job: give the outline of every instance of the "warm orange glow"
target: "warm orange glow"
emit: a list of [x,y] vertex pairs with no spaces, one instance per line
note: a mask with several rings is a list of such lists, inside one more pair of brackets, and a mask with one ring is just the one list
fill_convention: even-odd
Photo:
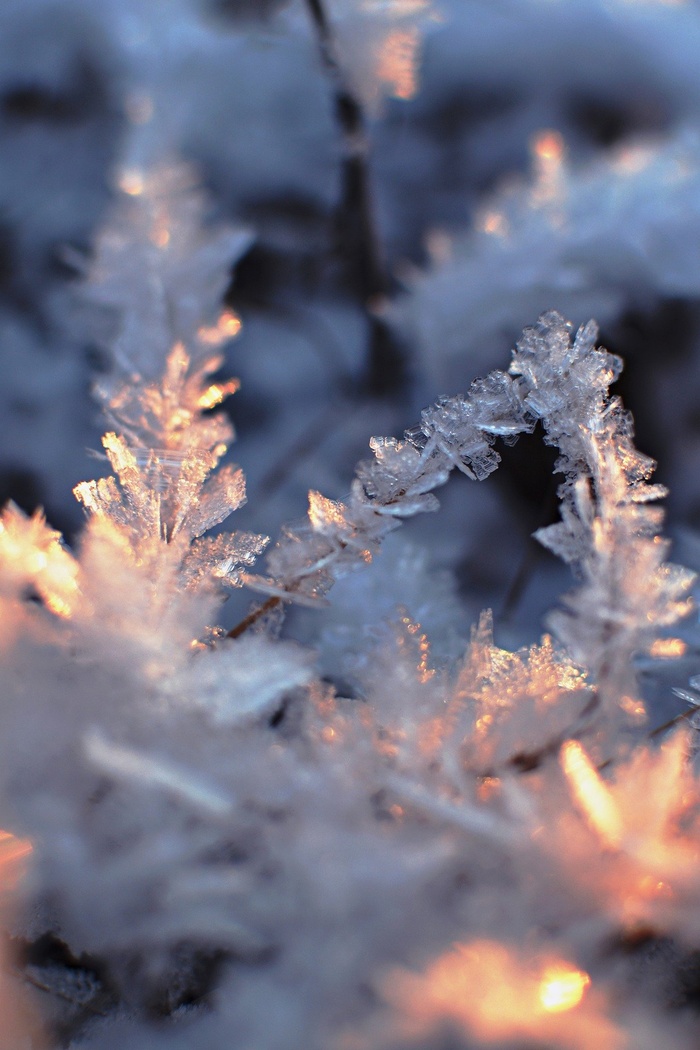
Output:
[[619,700],[619,706],[629,716],[637,721],[644,721],[647,716],[645,705],[639,698],[623,695]]
[[32,845],[30,841],[25,839],[19,839],[9,832],[5,830],[0,830],[0,865],[25,856],[32,852]]
[[57,594],[47,594],[44,598],[44,602],[48,609],[56,615],[62,618],[70,618],[74,608],[66,601]]
[[30,840],[17,838],[8,831],[0,830],[0,891],[14,891],[23,874],[23,862],[32,852],[33,848]]
[[486,211],[477,221],[477,226],[483,232],[492,235],[503,237],[507,235],[508,231],[508,224],[506,218],[502,213],[491,211]]
[[429,666],[430,650],[430,645],[427,636],[422,632],[421,625],[413,621],[409,616],[405,615],[401,617],[401,621],[408,635],[414,637],[417,643],[419,660],[416,669],[418,680],[422,683],[426,683],[435,676],[436,671]]
[[171,237],[169,230],[165,227],[158,226],[153,229],[150,235],[151,242],[157,247],[163,249],[167,247],[170,241]]
[[390,87],[392,95],[396,98],[407,100],[413,98],[417,92],[418,82],[417,70],[420,35],[416,27],[397,28],[389,32],[383,41],[378,56],[377,76],[379,80]]
[[652,898],[663,897],[668,899],[673,897],[673,891],[668,884],[651,875],[645,875],[638,882],[637,889],[640,895],[647,898]]
[[430,0],[389,0],[388,4],[386,0],[362,0],[361,8],[371,14],[376,9],[382,10],[389,7],[391,15],[402,17],[412,16],[428,9]]
[[587,988],[590,984],[590,978],[588,974],[580,970],[551,967],[544,972],[539,987],[539,999],[543,1009],[549,1012],[562,1012],[572,1009],[580,1003]]
[[78,568],[76,561],[60,542],[60,534],[47,526],[42,511],[37,511],[29,518],[13,504],[7,504],[0,517],[0,558],[8,567],[15,579],[18,589],[23,589],[28,584],[35,588],[47,608],[59,616],[66,617],[72,615],[79,589],[77,580]]
[[647,145],[634,144],[622,147],[616,154],[614,163],[617,171],[624,175],[631,175],[636,174],[648,167],[656,155],[655,150]]
[[[533,158],[535,181],[530,196],[533,207],[539,207],[553,202],[563,196],[565,147],[564,140],[559,132],[549,129],[538,133],[533,137],[530,144]],[[564,218],[560,215],[552,215],[549,221],[560,223]]]
[[142,173],[136,170],[126,170],[120,176],[118,182],[119,188],[124,192],[132,196],[137,196],[143,194],[145,187],[145,181]]
[[561,134],[553,130],[546,130],[536,135],[532,142],[532,148],[534,153],[538,160],[545,164],[558,164],[562,161],[564,154],[564,141]]
[[683,656],[687,650],[687,645],[683,640],[676,638],[664,638],[655,640],[650,649],[650,656],[657,658],[674,658]]
[[489,727],[493,724],[493,714],[486,713],[477,719],[475,723],[475,729],[478,731],[483,731]]
[[619,848],[623,835],[623,827],[621,815],[612,795],[585,751],[577,741],[569,740],[563,746],[561,752],[561,763],[575,799],[590,824],[605,844],[612,848]]
[[199,328],[197,333],[199,340],[207,345],[218,346],[223,342],[236,336],[242,327],[241,319],[232,311],[228,310],[222,313],[215,326],[203,326]]
[[240,384],[236,378],[223,383],[217,384],[213,384],[205,391],[202,394],[198,400],[198,407],[204,410],[210,409],[221,403],[225,398],[236,392],[239,388]]
[[327,498],[317,491],[310,490],[308,494],[309,503],[308,516],[313,529],[319,531],[340,528],[345,524],[345,506],[341,503]]
[[476,940],[467,944],[458,944],[431,962],[421,974],[397,967],[386,975],[380,991],[395,1010],[408,1035],[414,1039],[452,1022],[480,1044],[555,1045],[571,1050],[619,1050],[622,1044],[619,1030],[608,1020],[604,995],[592,988],[590,976],[562,958],[525,953],[513,947],[490,940]]
[[477,791],[477,796],[479,800],[484,802],[488,801],[499,792],[501,785],[500,779],[496,777],[484,777],[479,784]]

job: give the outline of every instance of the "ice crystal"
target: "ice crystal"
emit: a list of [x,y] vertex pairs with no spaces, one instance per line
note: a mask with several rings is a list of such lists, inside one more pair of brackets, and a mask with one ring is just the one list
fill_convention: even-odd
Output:
[[621,360],[596,347],[597,328],[592,321],[571,338],[571,327],[556,313],[544,314],[535,328],[527,329],[514,355],[510,371],[526,381],[525,406],[543,422],[548,442],[557,446],[561,454],[555,468],[566,476],[559,492],[563,502],[561,523],[537,531],[537,539],[573,565],[582,579],[581,586],[564,600],[564,608],[550,616],[550,623],[557,636],[599,681],[600,694],[608,708],[627,703],[635,688],[631,668],[632,655],[646,650],[659,630],[688,614],[692,606],[689,594],[695,575],[682,568],[664,562],[669,547],[659,534],[663,512],[649,505],[665,495],[664,487],[648,482],[656,464],[634,448],[632,422],[618,398],[609,396],[608,387],[621,371]]
[[[113,349],[115,365],[112,375],[97,389],[114,430],[103,437],[103,446],[115,476],[79,484],[74,492],[93,520],[83,545],[96,573],[96,552],[122,550],[134,583],[140,576],[142,592],[151,596],[144,606],[149,632],[174,614],[165,610],[182,590],[205,592],[220,584],[241,585],[243,569],[250,567],[268,540],[262,536],[238,532],[212,538],[202,536],[245,503],[245,480],[241,469],[219,463],[234,436],[227,417],[213,410],[239,387],[236,379],[212,382],[208,378],[222,366],[223,357],[211,349],[237,333],[240,323],[226,311],[215,325],[206,324],[219,308],[232,259],[248,240],[243,234],[224,229],[203,232],[203,200],[193,187],[191,174],[182,167],[165,167],[153,171],[124,173],[121,187],[126,197],[101,236],[90,281],[90,295],[116,310],[119,330]],[[148,332],[149,346],[142,346],[142,332]],[[93,593],[98,608],[105,598]]]

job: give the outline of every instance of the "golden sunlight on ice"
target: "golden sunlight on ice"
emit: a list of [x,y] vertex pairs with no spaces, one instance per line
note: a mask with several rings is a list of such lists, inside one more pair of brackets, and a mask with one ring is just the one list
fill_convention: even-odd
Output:
[[638,722],[644,722],[647,717],[646,709],[642,701],[632,696],[624,695],[619,698],[618,702],[622,711],[633,719]]
[[308,516],[313,529],[322,532],[325,526],[341,526],[345,523],[344,505],[340,502],[329,499],[316,491],[310,490],[308,494],[309,505],[308,510]]
[[[16,972],[17,960],[11,955],[8,941],[4,937],[0,945],[0,1050],[39,1050],[46,1045],[39,1026],[39,1013],[36,1002],[31,998],[24,983]],[[12,897],[25,874],[25,862],[33,848],[30,840],[18,838],[8,831],[0,829],[0,902],[3,909],[12,910]]]
[[213,346],[217,346],[227,340],[235,337],[240,330],[242,325],[239,317],[232,310],[225,310],[220,316],[216,324],[211,326],[203,326],[199,328],[197,334],[200,341],[207,345]]
[[198,400],[198,407],[203,410],[207,410],[215,407],[221,403],[225,398],[235,393],[240,388],[240,382],[236,379],[232,379],[225,382],[213,384],[202,393]]
[[408,100],[414,97],[418,88],[418,51],[420,36],[418,29],[414,27],[391,30],[384,39],[378,54],[377,75],[380,82],[390,86],[392,95],[399,99]]
[[157,225],[150,234],[150,239],[154,246],[163,249],[167,247],[170,241],[170,233],[166,226]]
[[[571,740],[562,748],[561,763],[575,803],[589,827],[604,845],[615,850],[592,872],[573,866],[569,875],[586,883],[594,894],[602,896],[611,912],[628,928],[641,924],[687,936],[689,929],[698,927],[694,918],[698,891],[697,871],[700,860],[700,790],[688,758],[691,746],[691,733],[686,727],[677,730],[658,747],[649,745],[637,747],[628,759],[614,765],[615,775],[609,782],[604,782],[581,746]],[[568,849],[566,836],[560,843],[560,848]]]
[[507,236],[509,229],[507,219],[502,213],[495,211],[487,211],[477,217],[476,224],[478,229],[482,232],[495,236],[503,237]]
[[[416,674],[419,681],[425,683],[435,676],[436,671],[429,666],[430,646],[427,636],[422,632],[420,624],[414,621],[407,615],[403,615],[400,620],[406,632],[415,644],[418,661],[416,668]],[[400,640],[399,645],[402,649],[404,643]]]
[[654,641],[649,651],[651,656],[657,658],[674,658],[684,656],[687,650],[687,645],[683,640],[676,638],[659,638]]
[[547,1012],[562,1012],[572,1009],[580,1003],[587,988],[590,984],[590,978],[588,974],[579,970],[562,967],[551,967],[544,972],[539,987],[539,999],[542,1006]]
[[552,130],[544,130],[534,136],[531,146],[536,161],[544,168],[550,169],[558,167],[562,162],[564,155],[564,142],[563,137],[559,132]]
[[562,195],[564,178],[565,143],[562,135],[555,130],[547,129],[535,134],[530,141],[534,172],[534,184],[530,194],[532,205],[537,207],[554,200]]
[[45,605],[58,616],[65,617],[72,615],[78,594],[78,567],[76,561],[60,541],[60,534],[47,526],[42,512],[38,509],[30,518],[13,504],[9,503],[0,514],[0,559],[7,565],[12,567],[12,574],[19,589],[29,585],[35,588]]
[[619,848],[623,834],[623,826],[620,813],[611,794],[582,746],[577,741],[569,740],[563,746],[561,752],[561,763],[575,799],[591,825],[605,844],[612,848]]
[[119,188],[125,193],[132,196],[139,196],[144,192],[145,184],[143,174],[137,170],[125,170],[121,175],[118,181]]
[[30,840],[17,838],[10,832],[0,829],[0,885],[3,891],[13,890],[23,875],[23,862],[31,853],[33,848]]
[[524,1042],[540,1045],[557,1045],[568,1050],[611,1050],[621,1045],[620,1031],[606,1016],[604,995],[592,990],[589,975],[563,959],[539,954],[528,955],[513,947],[491,940],[477,940],[467,944],[457,944],[430,963],[424,972],[416,973],[397,967],[387,972],[381,987],[384,998],[396,1011],[408,1033],[415,1037],[451,1022],[482,1043]]

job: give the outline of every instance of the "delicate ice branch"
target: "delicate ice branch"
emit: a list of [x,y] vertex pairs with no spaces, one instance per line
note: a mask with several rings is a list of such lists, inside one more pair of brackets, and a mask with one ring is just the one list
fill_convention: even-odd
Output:
[[498,436],[508,444],[541,421],[547,440],[561,450],[556,469],[563,473],[561,522],[537,533],[537,538],[571,565],[584,581],[550,620],[556,635],[597,681],[599,700],[609,714],[620,705],[631,716],[644,711],[636,696],[631,658],[650,644],[656,632],[686,614],[692,608],[688,594],[694,574],[663,561],[669,545],[658,535],[663,512],[647,505],[665,495],[664,487],[648,483],[655,464],[633,447],[631,419],[608,389],[623,367],[620,359],[595,346],[597,329],[593,321],[580,329],[572,341],[572,326],[553,311],[541,317],[536,327],[526,330],[515,351],[509,375],[496,371],[473,383],[467,395],[443,399],[422,413],[421,424],[406,433],[405,439],[371,438],[374,459],[359,464],[348,501],[338,503],[311,491],[307,522],[287,528],[268,558],[269,577],[244,575],[245,583],[281,599],[308,604],[320,603],[336,577],[372,559],[382,539],[405,517],[439,507],[432,490],[444,483],[454,467],[472,479],[485,479],[501,460],[493,444]]

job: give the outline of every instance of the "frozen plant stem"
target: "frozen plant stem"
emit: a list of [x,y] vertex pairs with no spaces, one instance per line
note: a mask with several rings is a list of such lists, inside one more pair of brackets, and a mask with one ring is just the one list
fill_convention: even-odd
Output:
[[509,373],[495,371],[475,382],[464,396],[443,399],[422,413],[421,424],[406,433],[404,440],[372,438],[373,460],[360,463],[346,504],[310,492],[308,522],[288,527],[267,560],[267,578],[243,572],[242,581],[269,595],[307,605],[322,604],[336,577],[371,560],[383,538],[406,517],[439,508],[434,493],[455,467],[472,480],[483,480],[498,467],[500,457],[493,446],[498,437],[509,443],[541,422],[547,442],[560,450],[555,469],[566,478],[559,488],[562,520],[535,533],[537,540],[571,565],[580,583],[550,616],[549,625],[579,665],[587,668],[597,686],[596,710],[606,719],[642,718],[645,712],[637,693],[632,657],[648,648],[658,631],[690,613],[693,573],[665,562],[668,545],[659,534],[664,512],[652,505],[666,494],[662,486],[649,483],[655,463],[634,449],[632,422],[618,398],[608,392],[623,362],[596,345],[597,327],[592,321],[574,333],[572,325],[554,311],[542,315],[536,326],[526,329],[514,352]]
[[394,334],[379,314],[379,309],[390,294],[392,283],[379,237],[372,199],[371,180],[368,162],[369,144],[362,105],[349,88],[339,62],[331,25],[321,0],[305,0],[315,30],[322,62],[333,84],[335,117],[343,143],[341,190],[335,217],[335,226],[339,252],[346,265],[349,282],[359,297],[368,322],[368,349],[365,375],[362,384],[370,395],[379,397],[400,395],[408,379],[405,355]]
[[255,625],[264,616],[278,607],[282,601],[281,597],[273,596],[256,607],[236,625],[228,631],[226,636],[233,639],[241,637],[247,630]]

